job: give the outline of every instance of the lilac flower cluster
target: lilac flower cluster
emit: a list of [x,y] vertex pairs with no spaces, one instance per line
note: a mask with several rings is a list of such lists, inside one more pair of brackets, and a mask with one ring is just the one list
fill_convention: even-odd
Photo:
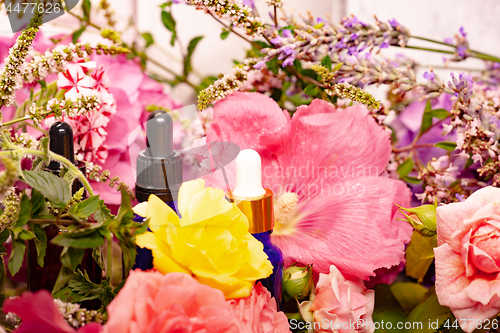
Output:
[[324,20],[316,20],[311,16],[304,19],[304,25],[298,24],[290,18],[286,18],[285,22],[290,26],[294,26],[293,32],[283,28],[281,35],[275,30],[266,30],[266,35],[270,37],[274,48],[269,48],[262,50],[266,55],[263,62],[259,63],[256,68],[260,68],[274,57],[284,61],[283,66],[291,65],[295,59],[307,61],[319,61],[327,54],[331,56],[345,50],[351,55],[356,55],[364,50],[377,48],[382,49],[394,45],[405,47],[410,37],[409,31],[395,20],[391,20],[387,23],[381,21],[376,18],[376,25],[371,25],[361,22],[354,16],[342,20],[341,24],[335,26]]

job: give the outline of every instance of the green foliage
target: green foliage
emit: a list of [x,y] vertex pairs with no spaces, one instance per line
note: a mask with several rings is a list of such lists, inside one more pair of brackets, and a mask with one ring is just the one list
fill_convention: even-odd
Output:
[[321,65],[325,67],[330,70],[332,66],[333,63],[332,62],[331,57],[330,59],[329,55],[327,55],[322,59],[321,64]]
[[37,262],[40,267],[44,267],[44,259],[46,251],[47,245],[47,237],[45,232],[42,227],[38,225],[34,225],[30,227],[32,228],[35,235],[35,239],[34,240],[37,252]]
[[[391,290],[387,284],[379,284],[374,287],[375,295],[375,306],[372,318],[374,323],[380,323],[384,322],[384,324],[377,325],[379,329],[375,330],[375,333],[390,332],[401,332],[397,328],[397,323],[406,323],[406,314]],[[387,324],[388,322],[392,323],[392,329],[387,329],[388,325]]]
[[407,319],[408,322],[417,323],[423,323],[419,328],[417,325],[412,325],[412,327],[408,329],[405,329],[404,333],[432,333],[436,331],[451,315],[451,310],[447,307],[441,306],[438,301],[435,293],[429,297],[422,303],[417,306],[410,314]]
[[319,87],[317,85],[311,84],[305,87],[307,88],[304,89],[304,93],[309,96],[314,97],[318,95],[319,93]]
[[40,192],[35,189],[32,189],[31,198],[31,217],[34,218],[40,218],[41,216],[45,216],[49,214],[45,198]]
[[163,10],[161,14],[161,18],[164,25],[171,33],[172,31],[171,45],[173,46],[177,37],[176,28],[176,22],[170,12]]
[[433,118],[444,119],[448,117],[450,115],[448,111],[444,109],[438,109],[432,110],[432,108],[430,100],[428,100],[426,105],[425,108],[422,120],[422,123],[420,131],[420,135],[424,133],[429,128],[432,126]]
[[97,299],[101,301],[104,309],[108,306],[111,301],[122,287],[125,281],[125,280],[119,285],[113,289],[107,280],[102,281],[101,284],[96,284],[91,281],[87,273],[77,270],[72,277],[71,281],[68,284],[68,286],[56,293],[54,296],[66,302],[78,303]]
[[154,39],[151,33],[147,32],[145,33],[143,33],[142,36],[146,42],[146,46],[145,47],[147,48],[153,44],[154,44]]
[[106,234],[106,228],[102,225],[97,224],[94,226],[80,230],[78,230],[71,232],[61,233],[54,238],[51,242],[57,245],[62,246],[67,246],[81,249],[98,247],[103,245],[105,238],[103,234]]
[[223,29],[220,35],[220,38],[223,40],[227,39],[231,31],[231,30],[224,28]]
[[20,267],[21,268],[25,253],[26,248],[25,241],[20,239],[13,239],[12,244],[12,248],[11,255],[8,262],[8,269],[12,276],[16,275],[19,271]]
[[13,226],[15,228],[21,228],[29,221],[31,212],[31,208],[30,201],[28,197],[25,193],[23,193],[21,199],[20,206],[20,210],[17,219],[14,221]]
[[412,158],[407,158],[402,164],[398,166],[397,171],[400,176],[400,178],[407,176],[413,169],[413,162]]
[[147,231],[148,227],[148,222],[140,223],[133,221],[134,215],[131,205],[130,199],[126,191],[121,190],[122,200],[117,216],[111,223],[110,228],[111,231],[119,241],[122,250],[124,270],[127,272],[131,269],[135,261],[136,254],[137,254],[136,250],[135,237]]
[[185,77],[189,76],[188,75],[192,70],[192,65],[191,61],[192,55],[196,47],[203,37],[204,36],[200,36],[193,38],[190,42],[188,46],[187,53],[184,60],[184,68],[183,72]]
[[456,145],[458,145],[454,142],[443,141],[443,142],[436,143],[435,146],[436,147],[444,149],[448,151],[453,151],[456,149]]
[[83,33],[86,29],[87,26],[84,25],[79,29],[74,32],[72,36],[72,41],[75,45],[78,41],[78,40]]
[[91,5],[91,1],[89,0],[84,0],[82,4],[83,13],[84,15],[84,19],[86,22],[90,22]]
[[68,215],[75,220],[81,222],[85,220],[97,211],[103,201],[99,199],[99,196],[93,196],[79,203],[74,204],[68,211]]
[[389,286],[393,294],[407,315],[420,303],[424,300],[425,297],[428,290],[427,288],[418,283],[412,282],[396,282]]
[[432,237],[425,237],[417,232],[413,232],[411,240],[406,249],[406,274],[409,276],[418,280],[421,283],[434,258],[433,248],[437,246],[437,240],[435,235]]
[[45,171],[25,171],[23,172],[26,183],[46,197],[54,208],[65,208],[71,197],[71,193],[70,188],[67,182],[53,174]]

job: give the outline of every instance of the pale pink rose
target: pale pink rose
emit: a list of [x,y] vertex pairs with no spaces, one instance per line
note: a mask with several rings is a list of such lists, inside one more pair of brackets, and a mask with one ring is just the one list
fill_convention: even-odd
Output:
[[301,313],[308,318],[308,313],[312,313],[312,323],[315,332],[337,332],[342,333],[365,332],[373,333],[374,329],[372,318],[374,306],[374,291],[366,289],[361,279],[346,279],[333,264],[330,268],[330,275],[320,274],[318,283],[316,287],[316,294],[311,302],[303,302],[301,305]]
[[500,188],[486,187],[475,192],[465,201],[437,207],[437,233],[438,247],[434,249],[436,272],[436,293],[440,304],[450,308],[465,332],[471,332],[476,329],[476,323],[495,316],[500,310]]
[[235,321],[234,313],[230,304],[226,302],[224,295],[221,291],[199,283],[189,275],[182,273],[171,273],[164,275],[155,271],[145,271],[136,270],[131,272],[123,288],[107,308],[109,319],[104,328],[103,333],[129,333],[164,332],[183,332],[240,333],[239,322]]
[[[395,266],[404,261],[405,243],[409,242],[412,230],[411,226],[401,220],[396,205],[404,206],[410,204],[411,193],[404,182],[380,176],[385,169],[391,154],[390,135],[378,125],[365,107],[355,106],[344,109],[336,108],[324,100],[313,100],[310,105],[299,106],[292,117],[273,100],[263,94],[235,92],[214,105],[212,125],[207,131],[207,143],[220,141],[236,143],[243,149],[251,148],[259,152],[262,159],[262,184],[274,192],[274,207],[276,223],[272,237],[273,242],[281,249],[287,266],[294,263],[311,264],[317,272],[328,273],[331,265],[335,265],[343,273],[364,279],[375,274],[375,270]],[[222,171],[218,170],[204,177],[208,186],[227,189]],[[231,162],[225,169],[231,189],[235,184],[235,163]]]
[[241,321],[242,325],[240,329],[240,333],[275,333],[290,332],[288,321],[286,315],[282,312],[278,312],[276,302],[274,298],[272,298],[270,293],[259,281],[255,286],[250,297],[242,299],[235,299],[227,301],[233,308],[236,317]]

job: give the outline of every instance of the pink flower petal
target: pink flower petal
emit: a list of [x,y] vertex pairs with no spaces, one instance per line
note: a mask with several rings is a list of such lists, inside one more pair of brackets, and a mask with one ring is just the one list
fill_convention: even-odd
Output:
[[[305,264],[313,263],[314,270],[325,273],[330,271],[330,265],[335,265],[345,274],[353,275],[363,279],[374,274],[374,270],[383,267],[388,268],[399,263],[404,260],[404,243],[409,241],[411,234],[411,227],[403,221],[397,221],[392,214],[392,208],[395,203],[408,200],[409,192],[404,183],[392,179],[377,177],[361,178],[340,183],[336,193],[323,193],[311,199],[301,210],[299,214],[300,218],[292,234],[273,234],[273,240],[283,251],[286,265],[298,262]],[[401,189],[405,195],[396,196]]]

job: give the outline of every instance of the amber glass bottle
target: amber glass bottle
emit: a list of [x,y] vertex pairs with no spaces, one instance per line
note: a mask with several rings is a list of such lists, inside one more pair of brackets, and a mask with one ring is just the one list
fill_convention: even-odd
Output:
[[[42,289],[52,291],[62,266],[60,256],[63,248],[50,242],[55,237],[61,232],[65,232],[56,225],[50,224],[43,228],[47,237],[47,247],[43,267],[39,266],[37,260],[37,252],[34,240],[27,241],[27,251],[28,255],[27,270],[27,287],[29,291],[36,291]],[[49,131],[50,141],[50,150],[55,153],[61,155],[74,163],[73,132],[69,124],[62,122],[56,122],[51,126]],[[95,283],[100,283],[102,279],[102,270],[95,261],[92,255],[92,249],[86,249],[81,263],[79,269],[87,272],[91,281]],[[82,302],[82,307],[93,309],[100,308],[100,301]],[[61,169],[58,162],[52,161],[46,171],[57,172]],[[82,186],[79,182],[75,181],[71,192],[76,193]]]

